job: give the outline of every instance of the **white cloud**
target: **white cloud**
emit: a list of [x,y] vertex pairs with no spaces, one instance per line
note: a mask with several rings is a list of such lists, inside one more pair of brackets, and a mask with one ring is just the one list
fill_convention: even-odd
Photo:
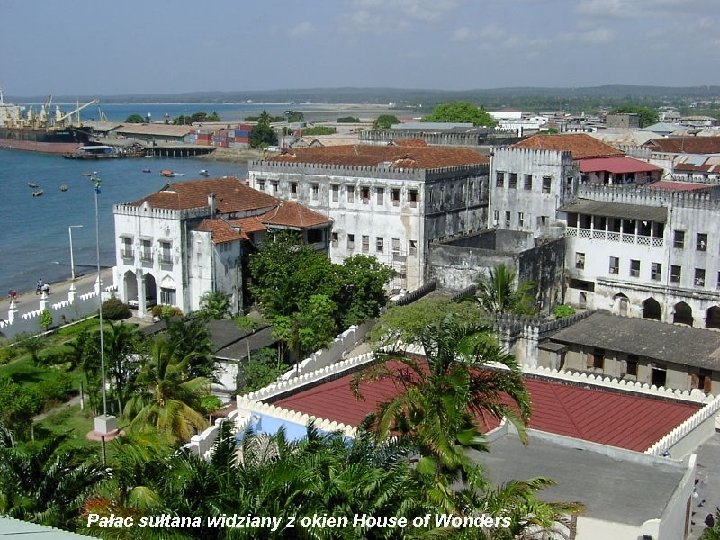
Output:
[[291,37],[305,37],[313,34],[315,30],[313,24],[307,21],[303,21],[291,28],[287,34]]
[[365,32],[382,33],[408,29],[412,22],[431,22],[439,19],[456,9],[465,0],[349,0],[347,10],[340,15],[341,29],[347,32]]

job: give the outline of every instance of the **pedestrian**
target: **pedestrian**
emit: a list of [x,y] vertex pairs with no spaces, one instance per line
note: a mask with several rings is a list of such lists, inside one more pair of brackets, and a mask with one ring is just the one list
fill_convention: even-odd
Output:
[[42,289],[43,283],[42,279],[39,279],[36,286],[36,295],[41,293]]
[[705,519],[705,525],[710,528],[714,527],[715,525],[715,519],[713,515],[714,514],[708,513]]

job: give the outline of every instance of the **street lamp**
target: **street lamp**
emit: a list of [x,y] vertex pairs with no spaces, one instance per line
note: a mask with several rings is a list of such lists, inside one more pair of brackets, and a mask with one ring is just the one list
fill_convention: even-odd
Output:
[[102,448],[103,466],[106,462],[105,445],[106,439],[111,440],[119,434],[117,427],[117,419],[113,416],[107,415],[106,380],[104,356],[104,333],[103,324],[101,267],[100,266],[100,251],[98,201],[98,196],[100,192],[101,180],[95,171],[88,175],[94,186],[95,219],[96,241],[96,253],[97,275],[99,307],[100,339],[101,378],[102,410],[102,415],[94,418],[94,431],[90,432],[96,436],[100,436],[102,443]]
[[71,275],[71,279],[74,284],[76,278],[75,275],[75,271],[73,254],[72,233],[72,228],[83,228],[85,225],[69,225],[68,228],[69,239],[70,251],[70,259]]

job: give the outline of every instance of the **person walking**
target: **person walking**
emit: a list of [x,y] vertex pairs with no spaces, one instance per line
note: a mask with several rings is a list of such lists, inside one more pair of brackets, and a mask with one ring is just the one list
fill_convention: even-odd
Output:
[[43,283],[42,279],[39,279],[36,286],[36,295],[40,294],[42,290],[43,284]]

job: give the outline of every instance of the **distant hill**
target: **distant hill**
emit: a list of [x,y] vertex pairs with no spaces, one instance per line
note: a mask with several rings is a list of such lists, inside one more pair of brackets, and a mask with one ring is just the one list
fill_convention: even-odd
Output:
[[[257,102],[304,103],[394,103],[401,107],[414,107],[421,104],[424,109],[441,102],[462,100],[481,104],[488,108],[531,106],[537,110],[548,109],[566,109],[601,104],[611,106],[621,103],[634,102],[652,106],[688,102],[698,100],[720,100],[720,86],[673,87],[629,85],[605,85],[601,86],[572,88],[516,87],[454,91],[431,89],[365,88],[346,87],[336,88],[284,89],[259,91],[203,92],[172,94],[146,94],[91,96],[83,95],[56,96],[56,101],[88,101],[96,97],[105,103],[235,103],[249,101]],[[43,102],[47,96],[13,97],[15,101]]]

